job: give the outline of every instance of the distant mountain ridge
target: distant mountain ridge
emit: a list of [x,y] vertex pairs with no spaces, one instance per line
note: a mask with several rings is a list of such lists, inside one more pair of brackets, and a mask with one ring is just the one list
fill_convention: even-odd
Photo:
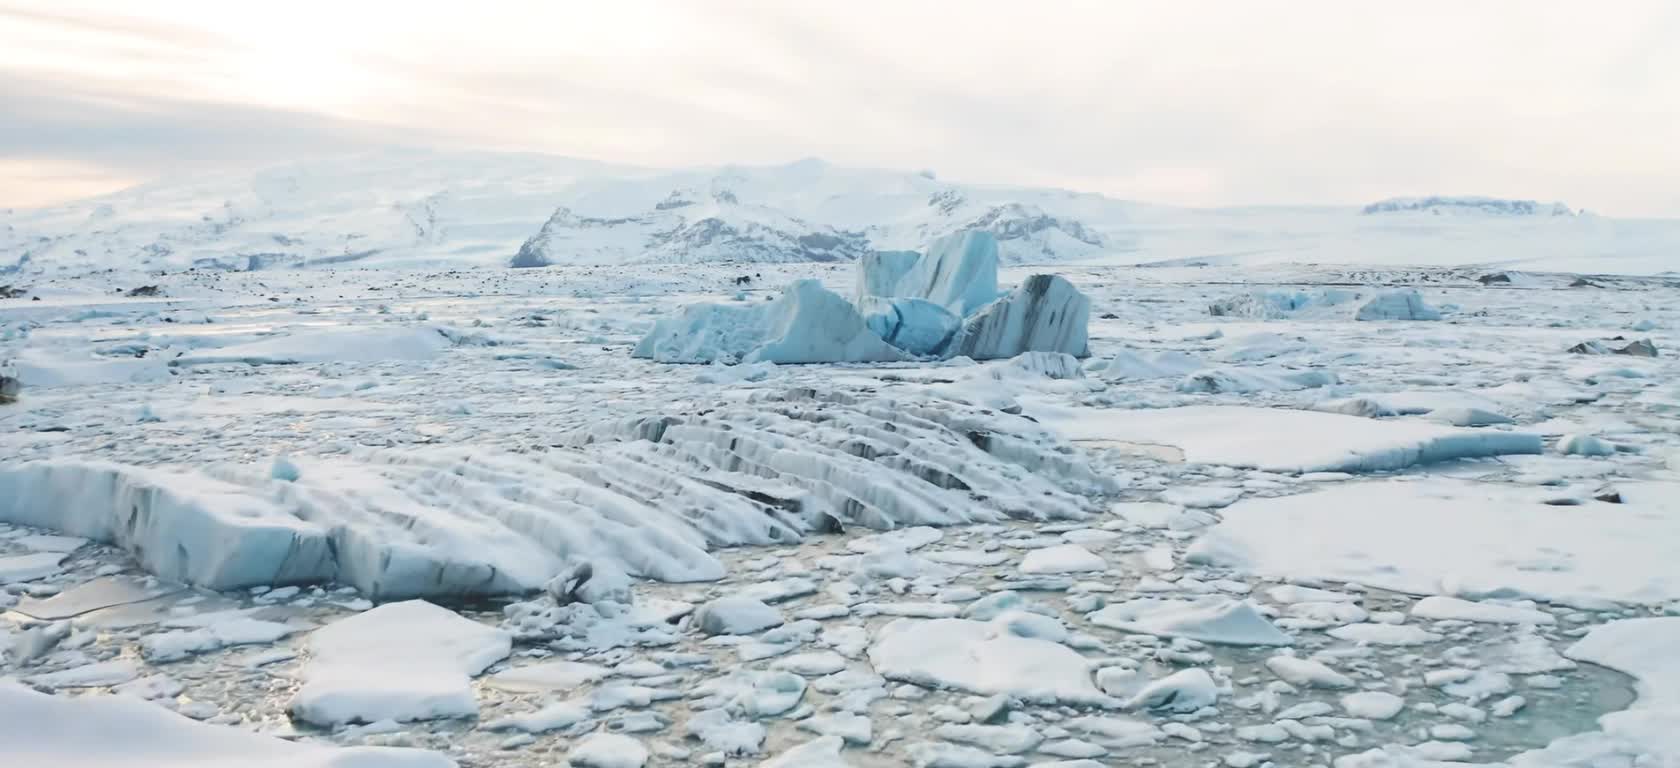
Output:
[[1364,206],[1195,209],[1126,201],[1066,190],[956,183],[922,172],[846,168],[811,159],[775,166],[656,170],[542,155],[391,150],[338,159],[154,183],[99,198],[36,210],[0,211],[0,273],[70,273],[111,268],[134,270],[519,266],[586,264],[849,261],[874,250],[920,250],[937,237],[975,227],[995,234],[1005,263],[1079,262],[1136,265],[1233,265],[1273,263],[1448,265],[1478,264],[1639,274],[1674,270],[1680,263],[1680,222],[1619,220],[1578,213],[1559,203],[1472,197],[1393,198]]

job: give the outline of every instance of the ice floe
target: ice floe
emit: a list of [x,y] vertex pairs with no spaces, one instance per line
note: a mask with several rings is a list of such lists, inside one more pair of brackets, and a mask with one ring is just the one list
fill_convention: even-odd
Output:
[[292,716],[303,721],[328,726],[389,720],[404,721],[476,716],[478,708],[470,679],[510,654],[511,638],[506,632],[465,619],[451,611],[423,601],[389,603],[333,623],[314,632],[307,641],[312,655],[302,674],[304,682],[288,705]]
[[1140,410],[1034,407],[1028,411],[1069,439],[1078,442],[1116,441],[1172,446],[1182,450],[1185,461],[1286,472],[1370,472],[1465,458],[1541,453],[1544,444],[1538,435],[1516,432],[1463,429],[1421,422],[1387,421],[1311,411],[1240,406],[1194,406]]
[[1076,651],[1054,642],[997,633],[992,623],[965,619],[897,619],[883,627],[868,650],[869,659],[877,672],[888,679],[937,688],[947,688],[985,695],[1002,694],[1029,701],[1109,706],[1118,703],[1093,686],[1090,663]]
[[422,750],[369,747],[346,748],[294,743],[232,727],[202,724],[133,696],[88,696],[73,698],[44,695],[7,681],[0,681],[0,743],[10,765],[74,768],[178,768],[191,765],[237,765],[258,768],[452,768],[456,763],[439,753]]
[[1673,501],[1614,504],[1592,501],[1576,506],[1546,505],[1544,491],[1495,484],[1448,480],[1376,482],[1338,486],[1296,496],[1245,500],[1224,509],[1222,521],[1208,530],[1189,550],[1190,559],[1255,573],[1348,581],[1407,593],[1467,598],[1510,597],[1557,600],[1585,597],[1656,604],[1680,598],[1680,573],[1670,567],[1672,542],[1680,540],[1680,517],[1673,514]]

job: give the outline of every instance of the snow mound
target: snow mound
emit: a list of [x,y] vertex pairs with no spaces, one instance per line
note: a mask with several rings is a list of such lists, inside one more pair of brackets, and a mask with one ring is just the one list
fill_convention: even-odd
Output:
[[783,364],[838,362],[884,362],[908,360],[908,356],[873,332],[854,306],[815,280],[800,280],[787,287],[779,298],[764,305],[694,304],[669,317],[660,319],[636,346],[631,356],[667,363],[768,362]]
[[258,341],[185,354],[168,361],[171,366],[188,366],[237,363],[254,365],[338,362],[372,363],[386,361],[424,361],[434,359],[453,344],[438,328],[403,326],[391,328],[347,328],[300,331]]
[[1028,351],[1060,352],[1079,357],[1088,356],[1088,332],[1089,300],[1064,278],[1051,275],[1032,275],[1011,292],[980,309],[967,319],[950,344],[948,356],[965,356],[977,360],[1010,358]]
[[0,465],[0,522],[37,526],[120,546],[160,578],[211,588],[338,582],[380,599],[535,592],[568,567],[587,561],[642,578],[681,582],[719,579],[725,572],[711,550],[721,546],[789,544],[836,523],[882,529],[1022,519],[1076,519],[1088,514],[1083,493],[1110,493],[1118,487],[1053,436],[1028,420],[943,401],[868,399],[798,390],[699,409],[701,416],[654,413],[601,423],[554,437],[551,451],[510,455],[451,447],[359,451],[326,458],[291,457],[280,478],[265,464],[155,468],[66,459]]
[[292,717],[326,727],[386,720],[407,721],[476,716],[478,709],[470,678],[511,653],[511,637],[507,632],[465,619],[451,611],[421,600],[385,604],[318,629],[307,640],[312,656],[302,671],[304,683],[288,705]]
[[858,288],[860,296],[878,295],[893,298],[921,298],[945,308],[960,317],[968,316],[998,297],[998,249],[996,237],[989,232],[971,229],[944,236],[933,241],[924,255],[909,263],[902,255],[878,257],[860,262]]
[[1249,601],[1213,596],[1194,601],[1142,598],[1107,606],[1088,615],[1087,619],[1095,624],[1125,631],[1171,637],[1180,637],[1214,644],[1248,646],[1279,646],[1292,644],[1292,639],[1276,627]]
[[1188,462],[1298,473],[1323,471],[1372,472],[1458,459],[1517,454],[1542,454],[1544,440],[1538,435],[1482,429],[1463,429],[1432,423],[1378,420],[1313,411],[1235,406],[1194,406],[1147,410],[1064,408],[1041,406],[1028,409],[1033,416],[1072,441],[1121,441],[1177,447]]
[[0,739],[10,765],[68,768],[176,768],[187,766],[239,765],[254,768],[454,768],[455,762],[440,754],[423,750],[365,747],[342,748],[282,740],[241,729],[199,723],[135,696],[86,696],[71,698],[45,695],[9,681],[0,681]]
[[[1471,599],[1525,597],[1540,600],[1566,600],[1582,597],[1655,604],[1680,598],[1680,574],[1670,567],[1672,543],[1680,539],[1680,515],[1673,499],[1680,499],[1680,487],[1672,483],[1629,484],[1628,504],[1588,501],[1578,506],[1551,506],[1546,490],[1450,480],[1376,482],[1344,485],[1296,496],[1243,500],[1223,510],[1223,518],[1189,548],[1189,559],[1251,573],[1355,583],[1412,594],[1457,596]],[[1658,486],[1639,496],[1642,485]],[[1542,621],[1527,611],[1520,615]]]
[[1046,640],[997,633],[992,623],[960,619],[896,619],[882,628],[867,653],[876,672],[888,679],[927,687],[958,690],[983,695],[1001,694],[1027,701],[1079,705],[1116,706],[1117,702],[1094,687],[1089,662],[1071,648]]
[[1431,321],[1442,319],[1440,311],[1428,305],[1417,290],[1393,290],[1380,293],[1358,308],[1354,319],[1361,321],[1394,320]]

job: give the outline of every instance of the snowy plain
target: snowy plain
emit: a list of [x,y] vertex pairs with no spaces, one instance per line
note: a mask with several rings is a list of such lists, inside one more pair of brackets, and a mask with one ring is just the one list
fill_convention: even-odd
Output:
[[[1336,765],[1680,765],[1680,671],[1672,661],[1680,628],[1680,287],[1674,279],[1501,272],[1484,267],[1298,266],[1263,258],[1206,267],[1072,263],[1003,269],[1005,287],[1043,271],[1064,276],[1090,300],[1089,356],[797,365],[673,365],[630,354],[657,320],[699,300],[759,307],[799,279],[852,295],[851,263],[264,270],[48,271],[30,275],[28,295],[0,300],[0,362],[24,384],[18,402],[0,406],[0,724],[0,752],[45,765],[212,765],[240,759],[322,766],[840,766]],[[1412,290],[1440,319],[1356,319],[1373,298]],[[1651,339],[1658,357],[1569,353],[1579,342]]]

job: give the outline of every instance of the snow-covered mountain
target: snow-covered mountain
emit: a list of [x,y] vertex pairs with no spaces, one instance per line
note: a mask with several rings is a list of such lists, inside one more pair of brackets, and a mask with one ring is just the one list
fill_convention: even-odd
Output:
[[386,267],[533,266],[560,264],[847,261],[871,250],[920,249],[936,237],[977,226],[997,235],[1003,260],[1013,263],[1084,262],[1136,265],[1308,263],[1519,266],[1524,269],[1647,274],[1680,269],[1680,220],[1630,221],[1576,213],[1564,205],[1470,197],[1395,198],[1367,206],[1194,209],[1121,201],[1091,193],[948,182],[928,173],[845,168],[810,159],[780,166],[653,170],[541,155],[394,150],[238,173],[158,182],[94,199],[36,210],[0,210],[0,273],[69,273],[101,269],[263,269],[330,266]]

